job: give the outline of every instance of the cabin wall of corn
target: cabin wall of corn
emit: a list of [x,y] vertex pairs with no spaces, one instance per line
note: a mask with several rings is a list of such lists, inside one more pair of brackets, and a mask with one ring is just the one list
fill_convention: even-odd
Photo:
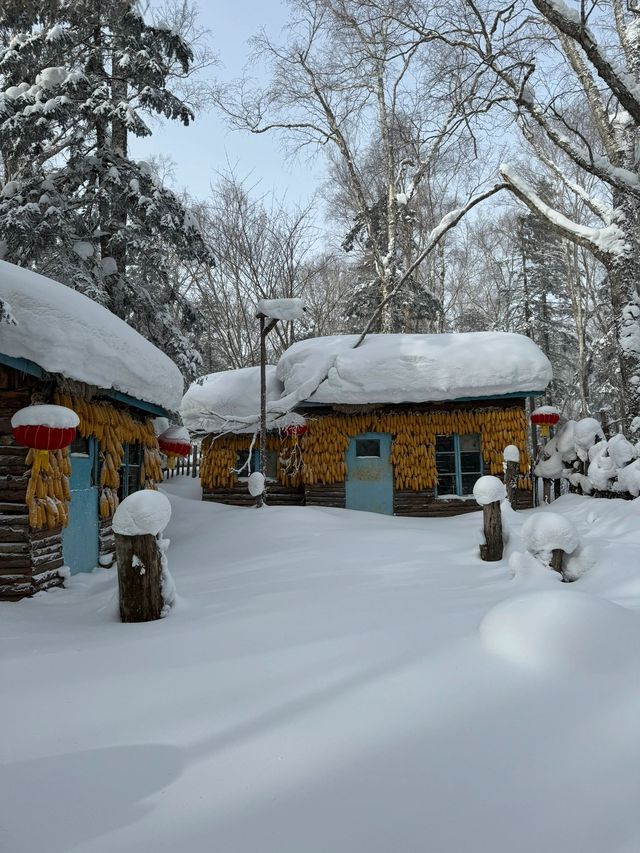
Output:
[[78,431],[83,438],[93,437],[97,440],[101,456],[100,486],[101,490],[99,507],[101,518],[107,518],[114,513],[119,501],[117,492],[120,486],[120,469],[124,461],[125,451],[124,444],[140,444],[143,449],[143,460],[140,472],[140,483],[146,488],[156,488],[156,484],[162,481],[161,458],[157,440],[151,419],[138,420],[127,411],[104,401],[92,401],[60,392],[54,392],[54,402],[59,405],[67,406],[76,412],[80,420]]
[[[268,447],[279,452],[278,479],[282,485],[328,485],[343,482],[347,476],[345,455],[351,437],[366,432],[384,432],[393,435],[391,458],[394,470],[394,486],[396,490],[432,490],[437,484],[435,441],[437,435],[480,433],[485,473],[501,475],[503,471],[503,449],[511,443],[520,449],[520,475],[519,488],[531,490],[527,449],[527,418],[522,406],[501,408],[419,411],[383,411],[353,414],[330,414],[307,418],[307,432],[302,438],[269,436]],[[204,441],[201,468],[201,483],[207,489],[232,487],[237,481],[234,471],[237,453],[248,449],[252,440],[251,435],[228,435],[215,438],[210,436]],[[292,478],[283,462],[291,458],[292,442],[299,442],[302,460],[301,466]]]

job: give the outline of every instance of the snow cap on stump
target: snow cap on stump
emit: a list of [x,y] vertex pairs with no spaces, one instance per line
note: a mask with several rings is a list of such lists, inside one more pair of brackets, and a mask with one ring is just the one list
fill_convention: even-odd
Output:
[[253,472],[248,478],[248,489],[251,496],[256,497],[264,493],[265,487],[265,480],[264,475],[260,472]]
[[509,445],[504,448],[503,454],[503,458],[505,462],[520,462],[520,452],[517,446],[513,445]]
[[112,525],[114,533],[126,536],[157,535],[165,529],[171,517],[171,505],[166,495],[154,490],[141,490],[127,497],[119,505],[114,515]]
[[495,502],[504,500],[506,497],[506,489],[504,484],[498,477],[487,475],[479,478],[476,482],[473,489],[473,496],[478,504],[484,506]]
[[559,549],[570,555],[578,547],[579,541],[577,531],[573,523],[566,517],[558,513],[548,512],[538,512],[530,517],[522,527],[522,536],[529,551],[534,554],[543,553]]

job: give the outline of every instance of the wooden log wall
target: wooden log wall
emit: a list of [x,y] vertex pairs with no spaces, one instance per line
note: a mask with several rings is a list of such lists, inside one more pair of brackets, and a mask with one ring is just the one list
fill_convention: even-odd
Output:
[[[256,499],[249,494],[246,482],[239,481],[235,487],[210,489],[203,487],[203,500],[217,502],[235,506],[255,506]],[[269,483],[266,503],[270,506],[300,506],[304,504],[304,490],[301,486],[296,488]]]
[[[0,599],[18,599],[50,587],[63,585],[63,578],[57,573],[64,564],[61,526],[43,526],[40,530],[30,526],[26,498],[31,468],[27,461],[28,450],[16,444],[11,433],[10,417],[18,410],[33,403],[54,401],[72,407],[80,416],[79,434],[96,436],[104,459],[110,462],[108,473],[112,479],[102,484],[99,550],[101,565],[112,565],[115,552],[115,544],[111,521],[117,502],[116,491],[119,484],[124,442],[139,441],[144,447],[144,467],[145,486],[153,488],[162,477],[158,447],[151,420],[123,407],[91,398],[97,389],[80,389],[73,395],[55,388],[55,381],[43,381],[7,367],[0,366]],[[103,476],[107,469],[103,463]]]
[[0,600],[16,600],[52,586],[62,586],[63,580],[58,573],[63,564],[61,528],[32,530],[29,525],[29,517],[26,500],[31,467],[27,464],[27,449],[16,444],[11,433],[11,418],[16,411],[31,404],[34,391],[46,394],[46,389],[39,388],[37,381],[14,370],[0,366]]

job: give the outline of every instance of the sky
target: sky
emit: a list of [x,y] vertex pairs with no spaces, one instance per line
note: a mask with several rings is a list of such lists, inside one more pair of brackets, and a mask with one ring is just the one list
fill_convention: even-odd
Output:
[[[286,160],[276,135],[268,134],[257,136],[228,129],[222,116],[212,112],[198,114],[194,123],[186,128],[178,122],[163,121],[149,138],[134,141],[130,150],[134,157],[142,159],[161,154],[169,155],[175,163],[175,189],[186,188],[193,197],[206,198],[218,172],[234,167],[240,177],[247,178],[249,185],[257,184],[262,194],[272,191],[292,204],[308,202],[322,179],[323,170],[321,160],[311,164],[305,161],[291,163]],[[241,75],[249,54],[248,39],[262,27],[276,37],[286,21],[288,11],[285,4],[275,0],[203,0],[199,4],[200,25],[209,30],[211,43],[221,63],[208,73],[219,80],[231,80]]]

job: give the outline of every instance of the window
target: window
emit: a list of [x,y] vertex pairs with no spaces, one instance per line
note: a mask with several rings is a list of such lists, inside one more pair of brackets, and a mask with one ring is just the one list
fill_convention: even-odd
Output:
[[480,438],[480,434],[450,435],[440,435],[436,437],[436,466],[438,477],[437,494],[442,497],[448,495],[466,496],[472,494],[475,482],[483,473],[483,464]]
[[[237,452],[235,470],[243,469],[238,479],[243,479],[247,478],[249,474],[260,470],[260,453],[258,448],[254,448],[251,455],[251,462],[250,466],[245,467],[249,454],[249,450],[242,450]],[[278,456],[275,450],[267,450],[266,457],[266,470],[265,475],[266,479],[275,481],[277,478],[277,466]]]
[[356,457],[380,457],[380,439],[356,439],[355,444]]
[[140,478],[143,453],[141,444],[124,444],[124,456],[122,465],[120,469],[120,483],[119,496],[121,500],[140,489],[141,485]]

